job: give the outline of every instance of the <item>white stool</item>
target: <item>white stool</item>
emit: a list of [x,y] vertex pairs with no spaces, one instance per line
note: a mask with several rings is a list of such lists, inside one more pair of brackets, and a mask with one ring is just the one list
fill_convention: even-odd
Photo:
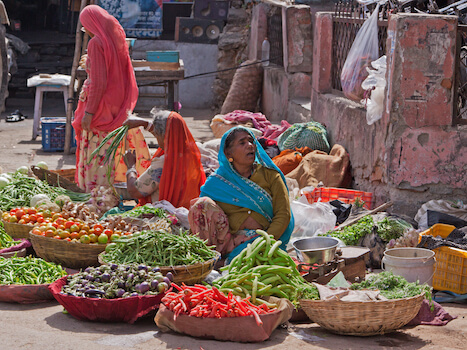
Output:
[[42,111],[43,93],[48,91],[53,92],[62,92],[64,97],[65,111],[67,110],[67,102],[69,97],[68,90],[69,85],[71,80],[71,76],[67,75],[57,74],[47,75],[49,74],[41,74],[32,77],[28,79],[27,84],[28,87],[35,87],[36,89],[35,97],[34,116],[33,125],[32,140],[35,140],[39,133],[39,129],[40,119],[42,115]]

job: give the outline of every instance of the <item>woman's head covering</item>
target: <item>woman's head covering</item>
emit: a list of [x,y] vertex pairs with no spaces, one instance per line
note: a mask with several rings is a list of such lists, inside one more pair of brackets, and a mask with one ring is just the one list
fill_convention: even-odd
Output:
[[[206,178],[203,167],[201,163],[201,154],[189,129],[181,115],[175,112],[171,112],[166,118],[166,122],[164,138],[164,151],[160,147],[152,158],[164,155],[164,163],[161,178],[159,185],[159,200],[166,200],[176,207],[182,207],[189,208],[191,199],[199,197],[200,192],[200,188],[206,180]],[[165,114],[161,114],[160,121],[162,122]]]
[[[243,127],[236,127],[227,131],[222,137],[218,155],[219,167],[206,181],[205,185],[201,189],[201,196],[207,196],[216,201],[251,209],[266,217],[270,223],[273,217],[272,197],[263,189],[254,182],[244,177],[240,176],[229,161],[225,153],[225,142],[229,134],[235,130],[240,129],[248,133],[253,137],[256,147],[256,162],[266,167],[278,171],[286,186],[286,180],[283,174],[267,154],[255,137],[251,131]],[[288,242],[294,226],[294,221],[292,216],[288,227],[281,237],[284,244]]]
[[[138,89],[135,78],[134,71],[129,54],[125,33],[122,27],[116,18],[111,15],[104,9],[96,5],[88,5],[80,12],[80,20],[83,26],[95,36],[89,40],[88,47],[88,56],[92,62],[92,57],[96,55],[103,55],[105,67],[90,67],[91,71],[96,68],[103,71],[102,75],[106,81],[106,86],[104,94],[95,113],[91,126],[94,129],[105,131],[111,131],[122,125],[123,121],[125,121],[129,112],[132,112],[136,104],[138,96]],[[81,121],[84,115],[86,104],[80,103],[75,113],[73,126],[80,132],[81,128]],[[93,94],[91,89],[88,94]],[[100,82],[90,82],[97,84]]]

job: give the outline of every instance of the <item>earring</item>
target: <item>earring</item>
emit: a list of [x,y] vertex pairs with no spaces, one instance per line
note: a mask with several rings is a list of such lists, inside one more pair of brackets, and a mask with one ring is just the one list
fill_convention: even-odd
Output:
[[228,158],[228,160],[231,164],[233,162],[233,158]]

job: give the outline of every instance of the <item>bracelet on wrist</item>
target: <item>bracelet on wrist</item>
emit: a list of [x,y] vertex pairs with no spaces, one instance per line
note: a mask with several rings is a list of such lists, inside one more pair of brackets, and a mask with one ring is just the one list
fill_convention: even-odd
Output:
[[133,167],[129,168],[126,172],[126,176],[127,176],[131,173],[135,173],[133,174],[137,175],[137,171],[135,167]]
[[150,131],[150,130],[153,126],[153,123],[152,122],[148,122],[148,124],[145,129],[145,130]]

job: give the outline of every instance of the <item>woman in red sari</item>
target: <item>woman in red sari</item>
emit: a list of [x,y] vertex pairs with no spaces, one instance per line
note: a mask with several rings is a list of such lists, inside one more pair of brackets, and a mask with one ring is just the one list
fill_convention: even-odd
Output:
[[[110,132],[121,126],[135,107],[138,96],[138,89],[123,29],[117,20],[102,8],[96,5],[87,5],[80,14],[80,20],[90,38],[87,49],[86,70],[89,76],[84,83],[79,98],[78,106],[75,112],[73,124],[77,140],[75,181],[82,188],[88,191],[99,185],[106,185],[114,181],[125,181],[126,166],[123,161],[123,149],[117,154],[110,178],[107,176],[108,164],[99,163],[100,156],[91,161],[91,154],[106,136]],[[141,162],[149,160],[149,151],[140,129],[135,129],[128,133],[127,140],[128,147],[136,149],[138,159],[137,166],[139,171],[144,171]],[[104,146],[98,155],[103,155],[108,147]]]
[[127,176],[127,188],[132,197],[139,200],[140,205],[145,203],[166,200],[176,207],[184,207],[188,209],[193,198],[199,197],[201,187],[204,183],[206,178],[202,164],[200,152],[191,133],[182,116],[175,112],[153,109],[150,114],[154,117],[152,122],[141,118],[131,117],[124,123],[132,129],[142,126],[156,137],[159,147],[153,157],[148,169],[138,177],[135,166],[136,158],[134,152],[127,151],[124,158],[128,167]]

